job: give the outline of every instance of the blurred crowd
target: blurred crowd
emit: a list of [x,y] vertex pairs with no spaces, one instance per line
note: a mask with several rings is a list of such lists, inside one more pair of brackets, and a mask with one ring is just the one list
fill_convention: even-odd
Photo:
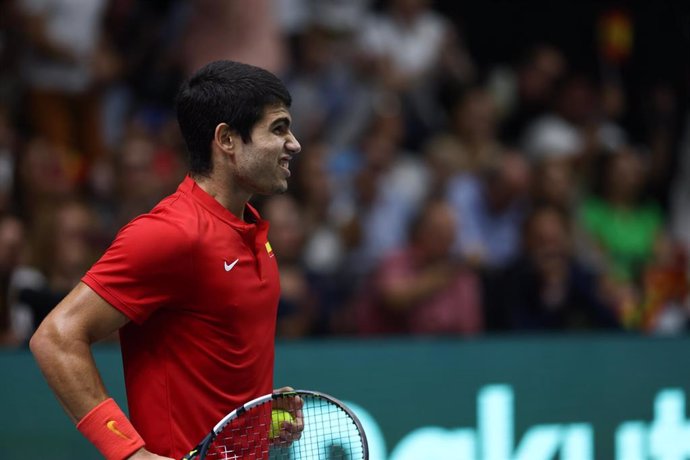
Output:
[[[626,64],[635,58],[635,13],[601,5],[585,30],[596,30],[595,46],[584,50],[598,65],[580,69],[558,45],[547,40],[524,41],[511,60],[488,62],[471,52],[473,37],[463,28],[461,4],[423,0],[148,0],[6,0],[0,4],[0,344],[19,346],[107,247],[120,227],[173,191],[186,172],[185,146],[179,134],[172,105],[177,87],[186,75],[212,59],[233,59],[268,68],[285,80],[293,97],[293,128],[304,149],[293,162],[289,193],[253,199],[271,226],[269,238],[280,265],[281,289],[278,337],[405,335],[465,336],[523,331],[619,330],[653,334],[681,334],[688,330],[690,315],[688,288],[690,237],[690,118],[686,98],[688,89],[660,76],[634,88],[626,85]],[[495,40],[520,40],[498,35]]]

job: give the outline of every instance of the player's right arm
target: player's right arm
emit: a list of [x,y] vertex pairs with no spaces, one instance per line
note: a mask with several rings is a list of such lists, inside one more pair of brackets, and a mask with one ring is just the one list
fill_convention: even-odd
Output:
[[[45,378],[61,404],[73,422],[78,423],[95,408],[106,401],[109,397],[97,368],[91,352],[91,344],[110,336],[129,321],[127,317],[109,304],[84,283],[79,283],[51,312],[41,324],[31,339],[30,348]],[[142,447],[129,457],[130,460],[158,460],[167,458],[150,453]]]

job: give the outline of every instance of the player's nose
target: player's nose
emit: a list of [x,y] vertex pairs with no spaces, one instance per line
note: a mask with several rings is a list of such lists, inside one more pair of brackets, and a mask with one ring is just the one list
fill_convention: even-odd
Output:
[[290,154],[294,155],[300,152],[301,150],[301,145],[292,132],[290,132],[288,139],[285,145],[286,149],[290,152]]

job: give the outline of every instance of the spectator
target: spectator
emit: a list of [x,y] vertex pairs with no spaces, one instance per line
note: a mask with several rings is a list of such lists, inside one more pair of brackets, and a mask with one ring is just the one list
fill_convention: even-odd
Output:
[[84,179],[90,162],[104,153],[100,121],[100,97],[97,85],[101,80],[109,78],[110,65],[101,65],[106,59],[107,50],[102,39],[101,28],[106,4],[106,0],[22,0],[17,4],[23,15],[26,47],[22,57],[23,80],[27,88],[27,98],[30,118],[37,135],[49,142],[61,161],[70,166],[66,169],[72,182],[81,183]]
[[480,86],[466,89],[463,95],[452,105],[449,132],[434,136],[427,148],[438,155],[447,150],[447,154],[455,156],[453,167],[456,173],[465,172],[475,174],[495,164],[503,149],[497,138],[498,122],[495,102],[490,93]]
[[610,295],[618,300],[621,316],[627,327],[640,328],[640,307],[643,301],[642,282],[643,275],[655,258],[655,248],[665,240],[664,217],[660,205],[644,196],[647,176],[643,160],[638,152],[628,146],[615,153],[601,156],[602,165],[599,169],[600,173],[593,193],[582,202],[578,214],[585,245],[594,256],[591,260],[599,260],[603,272],[607,275]]
[[362,29],[360,46],[364,55],[370,62],[381,88],[401,99],[406,125],[406,145],[416,148],[441,121],[438,117],[439,109],[435,102],[436,92],[442,76],[456,83],[465,84],[473,79],[474,67],[454,25],[430,8],[428,0],[389,0],[386,4],[387,8],[378,16],[366,21]]
[[525,222],[523,248],[517,258],[506,269],[499,283],[491,287],[492,297],[488,310],[492,327],[503,328],[507,319],[509,330],[560,330],[609,329],[619,327],[614,307],[606,303],[606,298],[594,272],[574,257],[571,227],[565,214],[559,209],[552,207],[539,207],[532,211]]
[[20,194],[19,198],[21,211],[27,222],[34,226],[34,221],[40,214],[43,207],[49,207],[56,202],[64,199],[76,193],[77,187],[71,179],[68,166],[63,162],[54,145],[45,139],[41,138],[33,138],[28,141],[23,151],[18,157],[17,174],[19,181],[18,188]]
[[430,174],[428,196],[443,196],[452,179],[462,174],[463,168],[463,164],[458,152],[456,143],[447,138],[445,139],[435,139],[426,145],[423,158],[425,165]]
[[127,0],[110,0],[104,23],[104,33],[112,47],[118,63],[116,78],[104,89],[103,102],[103,135],[109,152],[114,152],[120,146],[132,117],[149,119],[154,123],[159,123],[167,116],[173,116],[172,105],[178,88],[182,81],[181,37],[186,26],[189,2],[183,0],[134,2]]
[[355,303],[360,334],[473,335],[483,331],[483,318],[479,277],[466,267],[453,255],[452,248],[458,226],[451,208],[444,201],[431,201],[423,206],[419,216],[412,222],[409,243],[400,249],[396,249],[386,254]]
[[371,89],[360,75],[361,71],[357,66],[348,43],[351,33],[335,30],[319,23],[312,22],[296,38],[296,47],[295,58],[285,82],[292,93],[294,101],[291,110],[296,133],[306,144],[317,141],[325,142],[334,150],[341,150],[349,147],[364,129],[367,117],[373,109]]
[[336,173],[328,163],[329,156],[326,144],[320,143],[304,144],[301,155],[294,160],[293,175],[293,192],[299,202],[306,232],[303,253],[303,261],[318,299],[319,311],[314,333],[319,334],[352,331],[351,322],[346,315],[341,315],[343,304],[348,301],[354,280],[345,272],[346,250],[340,227],[342,222],[333,203],[334,191],[339,185],[337,178],[344,181],[345,171],[340,170]]
[[407,239],[406,230],[410,219],[420,206],[428,191],[428,174],[422,162],[415,156],[403,150],[402,145],[403,124],[399,113],[375,117],[361,142],[361,151],[353,153],[360,164],[348,183],[343,184],[334,198],[334,205],[337,209],[343,228],[345,244],[351,248],[349,266],[355,277],[363,276],[376,264],[383,253],[402,244]]
[[33,264],[44,275],[44,283],[40,286],[36,286],[21,290],[19,299],[30,307],[33,315],[34,329],[49,312],[70,290],[81,278],[85,272],[95,261],[97,252],[103,248],[97,245],[102,241],[99,237],[99,229],[91,209],[80,201],[68,199],[43,210],[35,223],[32,248]]
[[557,208],[567,215],[570,215],[576,211],[575,208],[582,192],[579,188],[575,180],[575,176],[572,164],[568,159],[547,157],[540,160],[535,163],[533,168],[534,172],[533,177],[530,200],[532,205],[538,207],[543,205]]
[[655,245],[663,233],[663,214],[658,204],[644,197],[646,178],[644,162],[639,153],[630,147],[626,147],[613,154],[606,154],[601,157],[600,175],[595,186],[594,192],[583,201],[579,210],[581,224],[592,245],[604,260],[605,266],[614,279],[624,282],[634,282],[639,280],[644,268],[652,259]]
[[283,338],[298,338],[312,334],[316,317],[318,313],[317,297],[311,285],[311,281],[303,262],[302,257],[306,234],[305,222],[301,211],[296,200],[289,195],[278,195],[268,198],[262,206],[262,214],[266,219],[270,219],[271,225],[268,236],[274,253],[279,262],[279,270],[281,293],[278,309],[277,336]]
[[180,172],[183,166],[178,153],[169,147],[159,142],[156,137],[143,128],[134,126],[126,135],[118,155],[115,159],[116,195],[116,217],[113,228],[119,228],[135,217],[149,210],[169,192],[174,191],[174,181],[184,175]]
[[514,71],[510,69],[498,68],[493,72],[490,85],[497,100],[502,119],[501,126],[501,140],[515,146],[520,140],[521,135],[532,122],[547,112],[552,101],[556,84],[565,74],[567,65],[565,58],[559,49],[546,43],[539,43],[528,49]]
[[112,240],[119,228],[140,214],[151,208],[168,193],[172,193],[184,176],[184,165],[177,137],[179,130],[170,128],[168,120],[157,128],[160,132],[153,132],[151,127],[132,122],[118,148],[114,153],[102,158],[92,166],[89,177],[87,201],[101,223],[105,235]]
[[597,94],[588,78],[581,75],[572,75],[564,79],[556,90],[553,110],[537,119],[527,126],[524,132],[523,147],[531,158],[536,159],[546,156],[559,156],[573,159],[586,166],[593,156],[601,150],[611,151],[621,146],[627,140],[623,130],[610,120],[602,119]]
[[489,270],[504,267],[518,252],[520,241],[520,231],[526,210],[531,172],[529,165],[519,152],[507,152],[502,154],[494,165],[477,175],[462,174],[451,180],[448,187],[447,196],[462,227],[458,229],[455,245],[458,252],[475,267]]
[[651,87],[645,98],[642,121],[640,128],[642,141],[649,147],[650,160],[649,165],[649,182],[648,187],[652,195],[664,209],[668,209],[671,196],[671,186],[676,166],[682,166],[683,156],[680,152],[683,147],[682,142],[681,118],[679,103],[683,98],[673,86],[667,83],[659,83]]

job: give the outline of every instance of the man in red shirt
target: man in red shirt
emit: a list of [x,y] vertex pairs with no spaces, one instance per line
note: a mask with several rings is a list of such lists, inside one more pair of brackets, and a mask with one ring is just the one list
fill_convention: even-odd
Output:
[[[278,78],[262,69],[229,61],[217,61],[202,68],[180,87],[177,102],[178,120],[190,154],[190,173],[174,194],[164,199],[153,210],[124,226],[108,250],[67,297],[46,317],[29,344],[47,381],[80,431],[110,460],[180,458],[202,438],[225,413],[273,388],[274,338],[279,290],[277,265],[267,237],[268,225],[248,203],[251,195],[280,193],[286,191],[290,160],[301,148],[290,129],[290,95]],[[131,419],[127,419],[106,391],[92,357],[89,345],[120,330],[126,388]],[[299,436],[299,423],[285,428],[288,436]]]

